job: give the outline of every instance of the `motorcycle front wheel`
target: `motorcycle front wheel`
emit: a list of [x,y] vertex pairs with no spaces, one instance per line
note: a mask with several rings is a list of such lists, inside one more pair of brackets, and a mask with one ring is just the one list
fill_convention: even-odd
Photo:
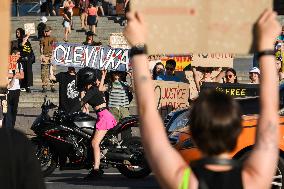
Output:
[[146,160],[144,156],[144,152],[142,144],[141,139],[140,137],[133,137],[126,139],[122,144],[122,146],[124,146],[128,149],[132,156],[131,160],[124,160],[123,164],[122,165],[118,165],[117,168],[118,169],[120,173],[129,178],[143,178],[147,176],[151,173],[151,169],[150,169]]
[[49,146],[38,140],[33,140],[32,138],[32,144],[34,145],[35,149],[36,156],[39,161],[41,167],[41,171],[42,171],[44,177],[46,177],[53,173],[54,171],[57,167],[57,160],[56,156],[52,152]]

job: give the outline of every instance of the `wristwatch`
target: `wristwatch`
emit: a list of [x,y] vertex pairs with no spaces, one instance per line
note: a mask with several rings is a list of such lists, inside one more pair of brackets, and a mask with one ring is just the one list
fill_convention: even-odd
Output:
[[147,46],[144,44],[140,44],[133,46],[130,50],[130,58],[131,58],[136,55],[147,54]]

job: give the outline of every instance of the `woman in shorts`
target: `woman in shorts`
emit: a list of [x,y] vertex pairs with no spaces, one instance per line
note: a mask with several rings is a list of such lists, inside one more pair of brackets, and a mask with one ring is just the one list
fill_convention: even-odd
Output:
[[64,39],[62,39],[66,42],[68,42],[68,37],[71,33],[71,26],[72,16],[70,11],[69,10],[69,3],[65,4],[65,5],[63,13],[63,19],[64,35]]

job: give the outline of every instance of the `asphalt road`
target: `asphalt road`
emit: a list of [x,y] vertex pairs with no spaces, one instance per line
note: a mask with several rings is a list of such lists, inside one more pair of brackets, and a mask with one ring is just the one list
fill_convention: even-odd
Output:
[[83,179],[87,174],[88,172],[87,170],[65,171],[61,171],[57,170],[49,177],[45,179],[47,189],[109,189],[113,188],[118,189],[158,189],[160,188],[157,183],[153,175],[151,175],[143,179],[129,179],[120,174],[116,169],[106,169],[103,178],[96,180],[91,181],[87,181]]

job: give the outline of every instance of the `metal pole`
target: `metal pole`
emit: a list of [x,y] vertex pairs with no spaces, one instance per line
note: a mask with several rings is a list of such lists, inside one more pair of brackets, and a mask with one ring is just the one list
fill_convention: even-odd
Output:
[[16,16],[19,17],[19,0],[16,0]]

